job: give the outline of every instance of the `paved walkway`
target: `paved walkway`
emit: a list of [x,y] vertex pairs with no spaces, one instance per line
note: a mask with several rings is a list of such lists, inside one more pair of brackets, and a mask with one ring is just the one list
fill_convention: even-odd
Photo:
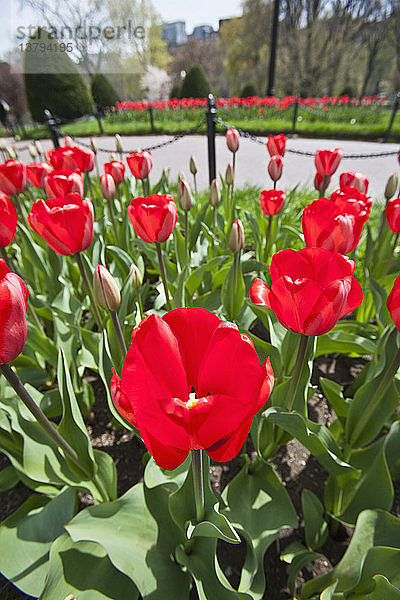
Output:
[[[198,166],[198,189],[205,189],[208,184],[208,174],[207,141],[206,136],[187,136],[170,145],[153,151],[153,169],[150,177],[153,182],[158,180],[163,169],[169,168],[171,178],[176,178],[181,171],[191,181],[189,166],[190,155],[194,155]],[[369,192],[373,199],[382,200],[386,181],[392,173],[399,173],[399,164],[397,156],[361,159],[343,159],[338,171],[333,177],[330,189],[338,188],[339,174],[344,171],[351,170],[361,171],[366,174],[370,182]],[[237,154],[236,185],[253,184],[267,188],[272,187],[267,171],[268,157],[267,148],[248,139],[241,138],[239,150]],[[352,141],[292,138],[288,140],[287,147],[315,153],[316,149],[332,149],[340,146],[346,154],[366,154],[400,150],[400,144],[385,144],[374,142],[358,142]],[[284,158],[284,166],[283,175],[278,184],[282,189],[290,189],[296,186],[312,186],[315,170],[313,157],[301,156],[287,152]],[[170,139],[170,136],[127,136],[122,138],[123,149],[131,151],[141,148],[145,148]],[[227,150],[224,136],[217,136],[216,143],[217,172],[224,173],[232,154]],[[115,151],[114,137],[100,137],[95,139],[99,148],[103,148],[109,151]],[[99,152],[98,157],[101,165],[109,160],[108,152]],[[26,163],[31,161],[28,151],[24,150],[19,156]],[[51,141],[45,140],[41,143],[45,149],[51,148]],[[26,141],[16,143],[17,148],[26,146]],[[88,138],[76,138],[88,144]]]

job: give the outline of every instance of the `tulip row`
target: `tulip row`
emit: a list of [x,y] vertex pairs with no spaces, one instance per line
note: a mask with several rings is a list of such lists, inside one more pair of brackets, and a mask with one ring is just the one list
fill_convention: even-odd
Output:
[[[68,144],[48,152],[47,160],[26,166],[12,159],[0,166],[0,239],[4,260],[0,262],[0,329],[1,393],[0,448],[11,460],[3,479],[21,480],[36,493],[0,526],[1,572],[27,594],[45,600],[94,591],[90,598],[188,598],[193,585],[201,598],[261,599],[265,590],[263,555],[284,527],[297,527],[296,510],[270,463],[281,446],[296,437],[328,472],[324,505],[307,489],[302,497],[306,544],[283,550],[282,559],[291,553],[289,586],[294,596],[297,573],[341,524],[356,525],[356,548],[327,578],[318,578],[303,585],[302,598],[337,597],[335,590],[361,598],[366,588],[391,599],[400,553],[399,541],[390,541],[390,531],[399,531],[398,520],[388,514],[393,502],[393,480],[400,476],[398,453],[400,431],[397,420],[400,312],[400,262],[396,253],[400,219],[397,177],[392,176],[385,190],[387,205],[376,232],[368,223],[374,209],[363,173],[341,173],[339,189],[325,197],[331,178],[341,162],[342,150],[317,151],[315,187],[320,197],[302,208],[302,233],[290,219],[292,195],[275,188],[284,168],[285,136],[268,136],[268,171],[274,187],[261,191],[257,208],[246,212],[234,184],[240,145],[238,132],[229,128],[225,140],[233,158],[220,185],[214,180],[205,199],[197,191],[195,157],[189,159],[194,191],[184,176],[179,178],[175,203],[166,174],[151,188],[152,156],[147,152],[132,153],[126,160],[135,181],[127,179],[123,162],[112,158],[99,178],[88,175],[96,166],[96,154]],[[136,433],[149,451],[143,480],[117,499],[116,467],[108,455],[92,447],[83,418],[92,408],[91,392],[82,372],[91,368],[105,384],[110,411],[119,425]],[[327,379],[319,383],[336,416],[332,425],[313,423],[308,417],[312,359],[333,352],[373,356],[347,391]],[[217,538],[230,543],[244,542],[246,555],[238,589],[231,588],[216,559]],[[209,459],[226,462],[241,453],[242,468],[218,498],[209,485]],[[385,563],[367,533],[375,530],[394,556]],[[76,513],[77,491],[89,494],[94,504]],[[344,574],[347,560],[358,568],[350,583]],[[265,326],[263,338],[255,334],[255,320]],[[246,247],[245,230],[253,238],[254,248]],[[29,540],[18,534],[29,523]],[[249,433],[255,452],[247,451]],[[50,523],[45,542],[42,527]]]

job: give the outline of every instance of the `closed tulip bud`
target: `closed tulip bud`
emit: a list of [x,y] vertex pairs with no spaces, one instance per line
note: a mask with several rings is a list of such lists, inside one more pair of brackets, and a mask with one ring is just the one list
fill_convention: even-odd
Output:
[[0,138],[0,151],[4,151],[6,148],[6,144],[3,138]]
[[115,134],[116,151],[119,153],[122,153],[123,149],[122,148],[121,139],[119,134]]
[[16,160],[17,156],[17,154],[15,150],[12,146],[7,146],[6,149],[6,151],[8,155],[11,160]]
[[37,154],[39,155],[43,154],[43,149],[41,144],[38,140],[34,140],[34,144],[36,149]]
[[225,177],[225,181],[227,185],[232,185],[234,181],[233,170],[232,166],[229,162],[226,169]]
[[239,134],[237,130],[233,128],[229,128],[226,132],[226,141],[228,149],[233,153],[236,153],[239,147]]
[[209,202],[211,206],[216,207],[220,204],[220,193],[216,179],[213,179],[210,186],[209,198]]
[[244,232],[243,225],[240,219],[236,219],[233,224],[232,227],[229,239],[229,247],[232,252],[236,253],[243,249],[244,245]]
[[96,154],[97,154],[97,146],[96,144],[93,136],[91,136],[90,139],[90,146],[92,151]]
[[37,154],[35,146],[32,144],[30,144],[29,147],[29,151],[30,155],[32,158],[33,159],[35,158]]
[[116,157],[115,153],[111,152],[113,153],[110,153],[110,157],[109,161],[112,162],[116,160]]
[[114,311],[118,309],[121,301],[120,291],[116,282],[109,271],[102,265],[98,264],[94,271],[93,282],[93,287],[96,300],[100,307],[107,310]]
[[136,264],[132,263],[130,267],[129,274],[132,274],[132,284],[134,288],[134,289],[139,290],[142,285],[143,280],[140,271],[136,265]]
[[283,166],[283,162],[280,156],[279,155],[275,155],[271,157],[271,158],[268,165],[268,172],[271,178],[274,182],[276,182],[281,178],[282,174]]
[[110,199],[114,198],[115,192],[115,183],[113,177],[109,174],[105,174],[100,176],[100,185],[101,193],[104,199]]
[[178,186],[178,192],[177,196],[179,205],[182,210],[188,211],[193,205],[193,199],[192,194],[190,188],[188,184],[184,179],[180,179]]
[[196,158],[192,155],[190,158],[190,171],[192,175],[196,175],[198,171],[195,159]]
[[392,174],[389,178],[386,184],[384,195],[386,200],[390,200],[393,196],[395,196],[398,186],[398,175],[396,174]]
[[73,145],[73,141],[71,137],[69,136],[64,136],[64,146],[72,147]]

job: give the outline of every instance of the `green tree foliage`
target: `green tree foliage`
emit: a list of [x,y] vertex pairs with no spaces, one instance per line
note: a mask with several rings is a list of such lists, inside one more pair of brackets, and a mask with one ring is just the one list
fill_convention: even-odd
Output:
[[120,99],[117,92],[109,80],[102,74],[97,74],[92,77],[91,83],[91,90],[93,99],[97,107],[105,108],[113,106],[117,103]]
[[205,75],[204,71],[200,65],[192,65],[186,74],[182,87],[182,97],[185,98],[192,97],[197,98],[201,98],[205,97],[211,92],[210,85]]
[[34,120],[41,122],[45,120],[44,110],[48,109],[55,115],[63,119],[71,119],[78,118],[93,111],[93,104],[89,90],[76,64],[72,62],[66,51],[62,51],[59,43],[45,29],[39,28],[30,39],[33,42],[44,43],[44,49],[39,51],[25,51],[24,59],[25,85],[28,107]]
[[246,98],[250,97],[255,96],[257,95],[257,91],[255,86],[253,83],[249,82],[244,85],[240,94],[241,99],[242,98]]
[[171,89],[170,94],[170,98],[176,98],[178,99],[182,97],[182,85],[180,84],[174,84]]

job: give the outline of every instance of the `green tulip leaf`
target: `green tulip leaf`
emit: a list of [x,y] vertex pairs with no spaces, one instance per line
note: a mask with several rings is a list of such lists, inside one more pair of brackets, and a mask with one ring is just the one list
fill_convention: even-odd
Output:
[[[20,477],[17,471],[12,465],[9,465],[0,470],[0,491],[2,492],[8,490],[12,488],[20,481]],[[0,436],[0,447],[1,445],[1,434]]]
[[111,503],[88,507],[77,515],[66,527],[69,534],[74,542],[85,541],[95,542],[103,547],[113,565],[134,582],[145,600],[164,600],[168,598],[188,598],[190,579],[170,557],[175,551],[176,546],[185,540],[168,515],[168,493],[159,486],[148,491],[142,484],[136,484],[120,498]]
[[[393,549],[400,549],[400,520],[385,511],[379,510],[364,510],[358,517],[354,533],[346,552],[340,562],[328,573],[307,582],[303,586],[301,593],[301,599],[312,599],[337,581],[335,592],[347,593],[353,589],[359,584],[364,565],[366,562],[368,577],[374,570],[376,575],[385,575],[385,566],[379,559],[381,554],[372,553],[372,560],[367,558],[371,549],[381,546]],[[392,568],[392,562],[388,567]]]
[[281,560],[289,564],[289,575],[287,585],[292,595],[295,596],[297,577],[301,570],[310,563],[321,557],[321,555],[308,549],[298,542],[294,542],[288,545],[281,554]]
[[171,491],[175,491],[181,487],[187,476],[188,470],[191,465],[191,460],[189,455],[187,458],[179,467],[172,471],[161,469],[152,457],[150,457],[146,465],[144,476],[144,482],[147,488],[151,489],[152,488],[160,485]]
[[64,525],[74,516],[76,501],[76,491],[70,488],[63,491],[50,501],[44,496],[33,495],[16,511],[3,522],[0,527],[0,569],[3,575],[17,587],[25,593],[35,597],[39,596],[44,586],[48,570],[48,560],[50,548],[53,541],[64,532]]
[[120,600],[124,598],[131,600],[138,600],[138,590],[132,581],[125,575],[115,568],[101,545],[91,542],[73,542],[68,534],[64,533],[51,545],[49,564],[49,570],[45,587],[39,600],[52,600],[56,598],[63,599],[71,594],[80,600]]
[[303,489],[301,497],[302,509],[304,520],[305,539],[308,549],[315,550],[321,547],[325,542],[329,534],[327,524],[324,518],[324,508],[316,495],[308,489]]

